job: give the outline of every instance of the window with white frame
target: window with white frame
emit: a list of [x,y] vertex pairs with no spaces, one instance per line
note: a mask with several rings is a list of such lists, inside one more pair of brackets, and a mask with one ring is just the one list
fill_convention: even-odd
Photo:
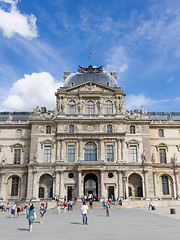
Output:
[[22,136],[22,130],[21,129],[17,129],[16,136],[17,138],[21,138]]
[[97,149],[96,144],[92,142],[88,142],[87,144],[86,142],[85,149],[85,161],[97,161]]
[[106,102],[106,114],[111,115],[113,114],[113,103],[109,100],[107,101]]
[[75,160],[75,145],[68,145],[68,162],[74,162]]
[[131,161],[136,162],[138,161],[137,156],[137,146],[135,145],[130,145],[130,159]]
[[87,114],[90,115],[94,115],[95,113],[95,106],[93,101],[88,101],[87,104]]
[[44,146],[44,162],[51,162],[51,146]]
[[69,114],[74,115],[76,115],[76,102],[72,100],[69,102]]
[[14,164],[20,164],[21,158],[21,149],[14,149]]
[[112,145],[107,145],[107,161],[114,161],[114,146]]

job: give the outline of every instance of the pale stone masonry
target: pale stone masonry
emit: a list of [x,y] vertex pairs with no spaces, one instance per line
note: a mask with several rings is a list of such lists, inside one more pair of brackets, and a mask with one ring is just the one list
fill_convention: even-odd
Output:
[[87,68],[79,67],[77,73],[66,72],[64,76],[64,86],[56,91],[56,108],[52,111],[47,111],[45,107],[37,108],[32,112],[0,112],[0,197],[5,201],[51,199],[56,193],[62,199],[66,196],[68,200],[75,196],[80,200],[83,195],[91,193],[99,200],[106,199],[111,196],[118,198],[122,196],[127,199],[161,199],[172,200],[179,199],[180,191],[180,113],[147,112],[144,107],[139,111],[128,111],[125,107],[125,95],[124,90],[117,86],[116,73],[108,74],[103,72],[102,66],[94,69],[91,65]]

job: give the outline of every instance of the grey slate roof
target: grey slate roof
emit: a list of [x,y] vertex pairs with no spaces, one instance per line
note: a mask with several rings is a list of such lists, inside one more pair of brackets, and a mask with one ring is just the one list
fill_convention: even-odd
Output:
[[153,121],[154,120],[160,120],[165,121],[170,119],[180,121],[180,112],[148,112],[148,115],[150,115]]
[[8,118],[8,116],[11,116],[13,121],[20,121],[18,120],[24,121],[28,121],[29,119],[30,114],[32,114],[32,112],[0,112],[0,121],[6,121]]

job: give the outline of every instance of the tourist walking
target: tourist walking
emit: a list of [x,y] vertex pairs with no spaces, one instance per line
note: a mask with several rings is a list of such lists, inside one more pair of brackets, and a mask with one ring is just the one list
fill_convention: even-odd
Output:
[[148,210],[150,210],[150,207],[152,210],[152,200],[150,198]]
[[11,208],[11,218],[14,218],[15,217],[16,205],[13,201]]
[[19,203],[17,207],[17,213],[19,219],[19,215],[21,211],[21,207]]
[[42,204],[41,202],[40,210],[39,208],[40,214],[40,223],[43,223],[44,221],[44,217],[46,210],[46,209],[43,202]]
[[86,224],[87,225],[88,224],[87,221],[87,216],[89,213],[89,211],[86,201],[84,201],[82,207],[81,208],[81,212],[83,219],[83,225]]
[[63,203],[64,213],[66,213],[67,208],[68,204],[67,203],[65,199]]
[[36,211],[33,204],[32,203],[28,209],[27,219],[29,220],[29,231],[32,231],[32,224],[33,224],[36,217],[36,215],[35,211]]
[[61,212],[61,204],[59,200],[57,203],[57,208],[59,215]]
[[106,217],[109,217],[109,212],[110,204],[108,200],[106,203]]
[[90,198],[89,203],[90,208],[90,212],[93,211],[93,202],[92,198]]

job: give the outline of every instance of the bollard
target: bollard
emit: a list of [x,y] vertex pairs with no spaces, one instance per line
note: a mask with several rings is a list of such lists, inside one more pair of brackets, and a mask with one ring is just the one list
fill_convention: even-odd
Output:
[[176,212],[174,208],[170,209],[170,214],[176,214]]

